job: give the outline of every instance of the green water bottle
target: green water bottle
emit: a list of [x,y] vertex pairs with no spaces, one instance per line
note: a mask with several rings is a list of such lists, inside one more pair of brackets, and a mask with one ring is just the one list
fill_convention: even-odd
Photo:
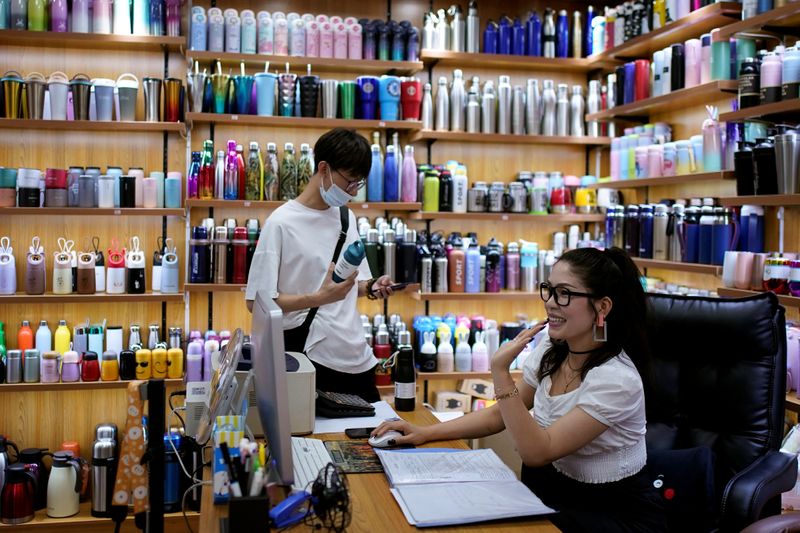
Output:
[[440,183],[438,173],[434,170],[430,170],[425,173],[423,188],[423,211],[428,212],[439,212],[439,187]]
[[712,50],[711,65],[711,80],[726,80],[731,79],[730,66],[730,43],[728,39],[720,36],[720,31],[718,28],[711,31]]
[[28,0],[28,31],[46,31],[47,27],[46,22],[46,12],[47,4],[46,0]]

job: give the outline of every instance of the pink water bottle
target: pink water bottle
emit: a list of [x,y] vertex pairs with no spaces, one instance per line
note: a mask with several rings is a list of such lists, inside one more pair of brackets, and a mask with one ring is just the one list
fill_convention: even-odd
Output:
[[338,59],[348,59],[348,34],[346,26],[342,23],[340,23],[333,26],[333,39],[334,57]]
[[64,32],[68,31],[68,11],[67,0],[53,0],[50,7],[51,31],[56,32]]
[[285,19],[273,19],[274,45],[274,55],[288,55],[289,51],[289,22]]
[[651,178],[660,177],[662,176],[663,160],[663,145],[651,145],[647,147],[648,152],[647,155],[647,176]]
[[684,47],[685,66],[684,73],[684,87],[689,88],[700,84],[702,60],[701,56],[702,52],[702,45],[700,39],[690,39],[685,42]]
[[320,37],[320,26],[318,22],[314,21],[306,22],[306,45],[305,56],[310,57],[319,57]]
[[294,56],[303,56],[306,51],[306,39],[305,24],[302,19],[295,19],[290,23],[289,28],[290,32],[289,39],[289,55]]
[[79,33],[88,33],[91,31],[90,16],[90,0],[74,0],[72,10],[72,32]]
[[358,24],[349,25],[348,32],[348,55],[349,59],[362,59],[363,55],[363,44],[362,27]]
[[320,34],[319,57],[324,58],[333,58],[333,26],[328,22],[320,24]]

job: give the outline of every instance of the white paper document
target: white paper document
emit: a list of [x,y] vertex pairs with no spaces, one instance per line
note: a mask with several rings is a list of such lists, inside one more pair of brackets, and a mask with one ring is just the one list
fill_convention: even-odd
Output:
[[455,450],[449,451],[420,449],[395,451],[376,449],[390,483],[391,491],[409,523],[418,527],[428,527],[469,523],[516,517],[548,514],[556,512],[547,506],[520,481],[492,450]]
[[380,401],[371,404],[375,407],[375,415],[371,417],[327,418],[317,416],[315,420],[314,433],[343,433],[347,428],[375,427],[387,419],[398,418],[397,414],[391,406],[386,401]]

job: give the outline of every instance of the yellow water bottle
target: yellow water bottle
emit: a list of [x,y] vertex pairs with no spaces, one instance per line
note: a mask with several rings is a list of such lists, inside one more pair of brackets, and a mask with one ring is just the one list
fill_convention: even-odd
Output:
[[55,332],[54,345],[54,351],[62,355],[70,350],[71,334],[65,320],[60,320],[57,328]]
[[136,380],[145,380],[150,379],[152,374],[151,365],[152,354],[150,350],[145,348],[137,350],[135,355],[136,361]]
[[167,352],[167,377],[171,379],[179,379],[183,377],[184,367],[184,356],[182,348],[170,348]]
[[158,379],[166,378],[167,374],[167,350],[161,346],[152,350],[152,377]]

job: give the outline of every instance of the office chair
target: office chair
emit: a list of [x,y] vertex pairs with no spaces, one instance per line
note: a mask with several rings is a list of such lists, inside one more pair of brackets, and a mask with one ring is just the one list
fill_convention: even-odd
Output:
[[780,495],[794,486],[798,473],[796,456],[779,452],[784,430],[784,404],[787,372],[784,310],[773,293],[765,293],[741,299],[726,299],[656,295],[650,297],[648,336],[653,363],[652,380],[646,387],[647,419],[648,471],[663,495],[671,530],[740,531],[760,518],[780,514]]

